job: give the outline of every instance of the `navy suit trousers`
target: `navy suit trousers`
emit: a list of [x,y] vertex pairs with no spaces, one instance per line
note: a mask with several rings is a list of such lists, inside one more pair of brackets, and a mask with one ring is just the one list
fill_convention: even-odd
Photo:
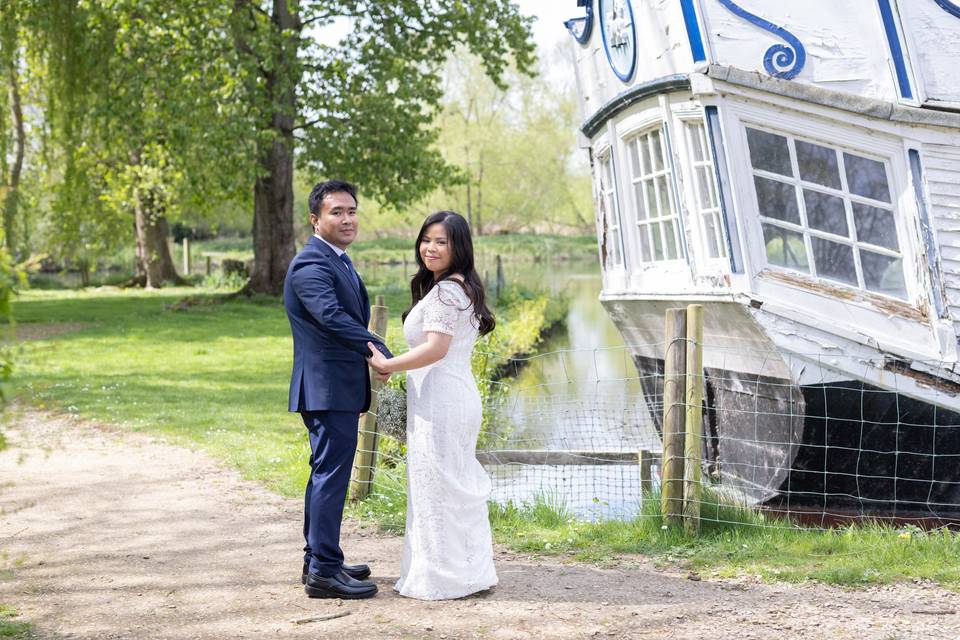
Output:
[[340,571],[344,558],[339,542],[342,516],[357,443],[358,413],[338,411],[317,411],[313,412],[302,412],[301,416],[308,430],[311,449],[310,465],[311,473],[306,485],[304,518],[305,562],[309,562],[309,572],[329,577]]

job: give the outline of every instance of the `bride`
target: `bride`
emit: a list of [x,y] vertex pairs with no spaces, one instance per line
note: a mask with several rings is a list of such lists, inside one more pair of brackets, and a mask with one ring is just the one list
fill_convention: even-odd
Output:
[[471,235],[467,221],[456,212],[442,211],[427,217],[416,240],[416,258],[419,268],[411,283],[412,305],[403,316],[403,329],[410,351],[390,359],[374,348],[369,366],[381,374],[407,370],[407,517],[401,575],[394,588],[403,596],[427,600],[459,598],[497,585],[486,499],[492,485],[474,453],[481,424],[481,398],[471,371],[471,354],[477,338],[493,330],[496,321],[486,305],[483,284],[475,270]]

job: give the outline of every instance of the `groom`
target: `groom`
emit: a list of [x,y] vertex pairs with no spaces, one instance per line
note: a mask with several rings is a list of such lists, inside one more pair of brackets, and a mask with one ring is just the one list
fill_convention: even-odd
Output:
[[284,285],[284,304],[293,333],[294,359],[289,396],[289,411],[299,412],[309,432],[311,473],[305,491],[304,537],[306,541],[302,579],[307,596],[322,598],[367,598],[376,595],[377,586],[367,579],[371,570],[365,565],[346,565],[339,543],[342,514],[357,443],[358,416],[369,408],[371,393],[367,362],[368,341],[390,357],[381,339],[367,331],[370,313],[368,294],[345,251],[357,236],[358,222],[355,185],[340,181],[330,181],[315,185],[309,196],[310,221],[315,233],[290,264]]

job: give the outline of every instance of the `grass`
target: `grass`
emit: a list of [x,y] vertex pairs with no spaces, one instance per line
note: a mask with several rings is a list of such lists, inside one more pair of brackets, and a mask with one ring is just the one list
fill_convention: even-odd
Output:
[[0,604],[0,638],[8,638],[21,640],[25,640],[34,637],[31,624],[20,620],[15,620],[19,614],[12,608],[4,604]]
[[[34,404],[162,436],[175,443],[202,448],[220,460],[287,496],[299,495],[305,482],[309,447],[299,416],[286,412],[292,345],[288,321],[279,299],[225,301],[211,290],[176,288],[148,291],[105,288],[76,291],[26,291],[13,305],[18,325],[41,323],[82,323],[88,325],[81,330],[24,344],[14,378],[19,396]],[[406,351],[400,325],[400,313],[405,309],[409,294],[397,285],[370,286],[371,297],[382,294],[390,311],[387,343],[395,352]],[[186,295],[201,303],[177,311],[170,307]],[[499,349],[519,349],[531,344],[529,339],[519,344],[509,341],[494,346]],[[526,314],[522,316],[526,336],[537,329]]]
[[576,520],[548,500],[540,498],[522,508],[494,506],[491,519],[497,538],[515,550],[570,557],[606,565],[627,554],[644,554],[680,568],[728,577],[747,574],[771,581],[800,582],[811,580],[842,586],[860,586],[917,579],[931,580],[953,589],[960,589],[960,565],[957,561],[960,537],[946,530],[925,532],[916,527],[898,528],[878,523],[822,530],[800,528],[749,509],[722,504],[714,494],[704,496],[701,536],[690,538],[678,527],[665,527],[660,514],[659,496],[654,495],[643,501],[640,515],[631,521],[584,522]]
[[[177,312],[169,307],[185,295],[202,295],[197,290],[169,289],[149,292],[102,289],[77,292],[29,291],[13,305],[19,323],[87,323],[82,330],[24,344],[16,376],[19,395],[31,403],[162,436],[171,441],[202,449],[283,495],[300,496],[307,471],[308,444],[299,418],[285,410],[291,346],[286,317],[277,299],[199,304]],[[960,588],[960,540],[955,534],[870,525],[822,531],[803,530],[712,499],[704,505],[704,534],[692,540],[673,528],[662,528],[657,500],[645,501],[641,516],[631,521],[585,522],[573,518],[556,497],[547,495],[526,504],[491,508],[491,520],[497,540],[516,550],[605,564],[639,552],[680,568],[726,576],[753,574],[769,580],[798,581],[811,580],[854,586],[914,579],[933,580],[951,588]],[[349,509],[361,522],[401,533],[405,514],[404,473],[396,458],[383,455],[380,460],[397,466],[377,475],[377,495]],[[400,342],[398,317],[408,294],[400,287],[375,287],[371,294],[384,293],[391,310],[390,342]]]

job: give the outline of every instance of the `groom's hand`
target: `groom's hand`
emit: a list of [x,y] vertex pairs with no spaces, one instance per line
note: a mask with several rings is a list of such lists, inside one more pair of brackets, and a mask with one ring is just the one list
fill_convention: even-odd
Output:
[[374,376],[375,380],[385,384],[390,380],[391,374],[387,373],[384,374],[374,371]]

